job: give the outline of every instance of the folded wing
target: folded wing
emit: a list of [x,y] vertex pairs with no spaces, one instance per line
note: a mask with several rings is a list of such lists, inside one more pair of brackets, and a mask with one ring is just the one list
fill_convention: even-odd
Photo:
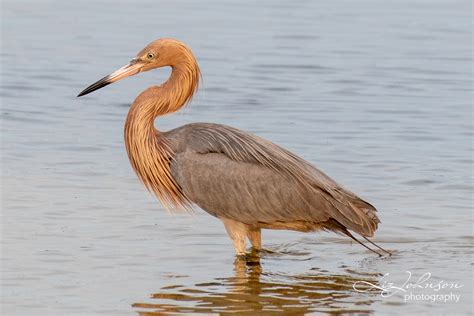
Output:
[[[187,125],[166,134],[175,153],[172,162],[172,174],[188,198],[214,216],[233,219],[249,224],[272,228],[292,228],[296,230],[308,230],[327,228],[324,224],[334,220],[348,229],[367,237],[372,236],[379,222],[374,207],[343,188],[322,172],[304,160],[284,149],[268,141],[254,135],[224,125],[196,123]],[[292,226],[286,227],[289,222]]]

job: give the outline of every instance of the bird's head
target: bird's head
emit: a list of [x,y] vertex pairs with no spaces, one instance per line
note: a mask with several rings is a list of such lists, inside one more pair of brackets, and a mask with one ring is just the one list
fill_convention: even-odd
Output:
[[143,49],[126,65],[101,79],[88,87],[79,93],[78,97],[88,94],[103,87],[122,79],[139,73],[157,68],[169,66],[174,68],[190,60],[197,64],[193,55],[189,48],[183,43],[173,39],[158,39],[149,44]]

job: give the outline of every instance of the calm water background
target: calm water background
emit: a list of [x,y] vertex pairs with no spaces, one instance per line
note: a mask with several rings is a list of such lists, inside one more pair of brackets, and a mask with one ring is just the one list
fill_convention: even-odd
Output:
[[[387,315],[426,313],[470,314],[472,307],[473,218],[472,127],[472,10],[470,1],[206,1],[9,1],[2,1],[1,99],[2,145],[2,207],[1,290],[3,315],[54,315],[77,314],[124,315],[169,312],[219,313],[228,311],[293,312],[363,312]],[[84,87],[126,63],[147,43],[159,37],[175,37],[185,42],[195,51],[205,80],[191,106],[177,114],[157,120],[157,128],[164,130],[196,121],[221,122],[255,133],[294,151],[378,207],[382,223],[375,239],[383,246],[399,252],[391,258],[380,259],[342,237],[326,233],[316,234],[264,231],[264,245],[274,252],[262,254],[261,265],[234,264],[233,249],[221,223],[199,209],[194,216],[167,213],[144,189],[130,168],[123,144],[123,123],[130,104],[142,88],[166,79],[170,70],[160,70],[123,81],[83,98],[75,97]],[[458,303],[420,301],[405,303],[403,293],[385,299],[374,291],[366,296],[353,290],[353,283],[361,280],[383,285],[383,275],[399,286],[406,280],[408,270],[413,274],[412,282],[429,271],[433,283],[444,281],[463,285],[460,289],[440,291],[462,295]],[[429,288],[414,293],[434,294]]]

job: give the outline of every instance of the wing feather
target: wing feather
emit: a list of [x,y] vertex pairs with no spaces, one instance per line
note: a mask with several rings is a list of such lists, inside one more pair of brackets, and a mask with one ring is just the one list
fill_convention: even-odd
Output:
[[172,166],[172,172],[188,197],[204,209],[214,215],[239,220],[237,216],[249,223],[261,221],[285,221],[294,220],[318,223],[332,218],[348,228],[364,236],[372,236],[377,227],[379,220],[374,207],[343,188],[322,172],[301,158],[267,140],[225,125],[201,123],[194,123],[169,132],[167,136],[174,145],[175,156]]

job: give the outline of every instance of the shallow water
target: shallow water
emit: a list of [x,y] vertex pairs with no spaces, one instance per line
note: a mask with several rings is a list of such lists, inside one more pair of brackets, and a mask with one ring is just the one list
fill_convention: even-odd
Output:
[[[1,280],[2,312],[6,315],[132,315],[237,312],[241,314],[315,313],[436,314],[467,314],[472,311],[472,189],[472,10],[470,1],[303,1],[299,2],[269,1],[117,1],[71,2],[63,1],[9,1],[2,2],[1,98],[2,146],[2,217]],[[265,248],[258,265],[255,254],[248,263],[234,261],[232,246],[220,222],[198,209],[194,215],[169,214],[145,191],[130,168],[122,140],[123,123],[131,100],[148,85],[165,80],[170,71],[160,70],[122,81],[81,99],[75,97],[84,87],[126,63],[143,46],[157,37],[175,37],[189,44],[201,65],[204,83],[189,108],[157,121],[157,128],[165,130],[190,122],[204,121],[228,124],[258,134],[294,151],[378,207],[382,223],[374,240],[397,254],[381,259],[345,238],[327,233],[305,234],[280,231],[264,231]],[[458,303],[405,299],[410,292],[417,295],[449,294],[460,295]],[[406,288],[407,270],[413,274],[409,282],[435,285],[435,289]],[[388,288],[387,280],[404,290],[382,296],[375,286]],[[459,288],[435,290],[441,280]],[[425,273],[431,273],[431,280],[419,280]]]

